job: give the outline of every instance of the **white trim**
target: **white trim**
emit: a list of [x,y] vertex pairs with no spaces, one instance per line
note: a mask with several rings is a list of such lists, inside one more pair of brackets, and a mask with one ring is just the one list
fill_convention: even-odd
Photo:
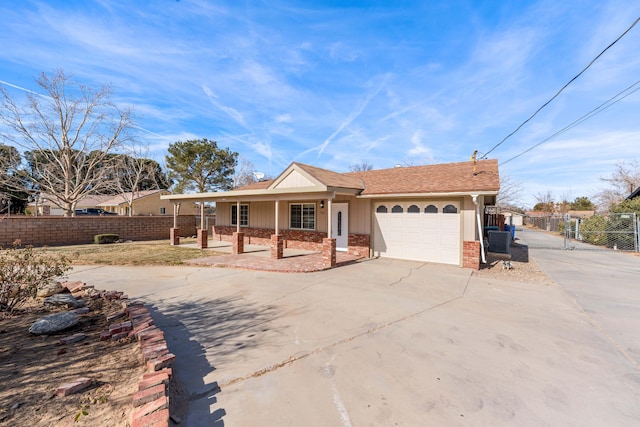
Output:
[[[290,230],[311,231],[317,231],[317,204],[314,202],[303,202],[295,203],[289,203],[289,210],[288,208],[289,215],[288,222],[288,226]],[[313,213],[313,222],[314,220],[313,228],[303,228],[304,222],[304,205],[312,205],[314,210]],[[291,222],[292,218],[291,211],[291,207],[295,205],[301,206],[301,228],[292,227]]]

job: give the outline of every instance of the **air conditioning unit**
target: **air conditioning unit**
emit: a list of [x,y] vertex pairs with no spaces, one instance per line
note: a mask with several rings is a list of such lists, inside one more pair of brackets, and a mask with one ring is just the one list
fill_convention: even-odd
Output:
[[489,246],[488,251],[490,252],[506,254],[510,254],[511,237],[511,233],[507,231],[489,231],[488,234]]

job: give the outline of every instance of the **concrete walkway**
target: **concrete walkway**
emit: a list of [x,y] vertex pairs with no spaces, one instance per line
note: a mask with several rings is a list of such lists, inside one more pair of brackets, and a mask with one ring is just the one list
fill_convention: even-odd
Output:
[[594,250],[593,246],[582,243],[574,244],[575,250],[534,249],[536,248],[563,248],[563,238],[557,235],[529,229],[517,230],[518,242],[533,247],[529,250],[539,266],[557,282],[575,301],[578,307],[583,310],[595,327],[599,328],[630,361],[640,367],[640,254],[610,250]]
[[[288,274],[201,267],[76,267],[70,277],[103,288],[120,290],[148,302],[158,325],[165,329],[170,350],[178,356],[175,371],[184,384],[191,406],[183,426],[263,426],[458,425],[578,426],[593,425],[622,426],[640,424],[640,373],[637,367],[562,287],[480,279],[469,270],[455,267],[390,260],[369,260],[322,272],[303,274]],[[631,309],[624,314],[637,316]]]

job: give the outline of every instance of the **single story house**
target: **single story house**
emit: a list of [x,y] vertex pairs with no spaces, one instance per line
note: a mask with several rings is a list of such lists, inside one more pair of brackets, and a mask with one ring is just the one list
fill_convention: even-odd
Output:
[[234,250],[241,254],[244,243],[271,245],[273,258],[278,258],[278,246],[326,251],[329,243],[333,259],[336,250],[367,257],[384,257],[431,262],[478,268],[482,252],[481,247],[482,213],[485,205],[494,205],[500,184],[497,159],[341,173],[299,163],[291,163],[276,179],[253,184],[227,192],[163,195],[162,199],[176,203],[195,200],[216,202],[216,225],[212,228],[213,239],[234,241]]
[[[168,190],[157,190],[148,190],[125,193],[112,196],[105,200],[102,200],[97,206],[109,212],[117,213],[118,215],[129,216],[131,210],[133,211],[132,215],[143,215],[147,216],[152,215],[173,215],[173,204],[166,200],[162,200],[160,196],[171,194]],[[194,202],[181,204],[180,211],[180,215],[196,215],[199,210]],[[129,201],[133,201],[130,206]]]
[[[56,200],[53,196],[47,194],[43,194],[37,201],[31,202],[27,206],[34,216],[37,211],[37,215],[48,216],[64,216],[64,210],[51,200]],[[76,209],[94,208],[98,208],[99,204],[113,197],[108,195],[87,195],[77,202]]]

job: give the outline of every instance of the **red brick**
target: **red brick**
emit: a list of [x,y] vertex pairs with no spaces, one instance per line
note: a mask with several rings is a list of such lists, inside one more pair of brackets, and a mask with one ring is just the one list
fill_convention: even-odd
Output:
[[144,389],[140,391],[134,393],[133,398],[133,406],[138,407],[155,400],[161,397],[166,395],[166,388],[165,384],[159,384],[152,387]]
[[76,393],[90,386],[92,382],[91,378],[86,378],[82,377],[84,378],[79,378],[72,382],[65,384],[61,386],[56,389],[56,395],[59,397],[63,397],[71,394]]
[[119,312],[108,315],[107,315],[106,319],[108,323],[110,323],[120,318],[122,318],[126,316],[128,314],[124,311],[119,311]]
[[121,339],[127,338],[129,336],[127,331],[123,331],[112,335],[111,338],[112,341],[117,341]]
[[[168,421],[169,411],[168,412],[169,397],[163,396],[149,403],[147,403],[133,411],[132,416],[132,426],[148,426],[155,422],[162,420],[162,417],[165,416],[163,410],[166,410],[166,416]],[[159,414],[153,417],[149,417],[150,414]]]
[[132,427],[154,427],[169,426],[169,409],[164,409],[140,418],[138,418],[133,420]]
[[152,376],[142,379],[138,384],[138,391],[139,391],[155,386],[159,384],[168,384],[170,377],[170,373],[165,373],[171,368],[167,368],[156,372],[152,372],[149,374],[159,374],[161,375]]
[[80,334],[75,334],[71,336],[63,338],[59,341],[61,345],[66,345],[84,340],[86,337],[86,335],[79,333]]
[[111,335],[110,331],[106,330],[107,331],[102,331],[100,336],[100,340],[102,341],[109,340],[111,339]]
[[147,362],[147,368],[153,371],[157,371],[171,366],[175,360],[175,355],[169,353],[158,358],[151,360]]

